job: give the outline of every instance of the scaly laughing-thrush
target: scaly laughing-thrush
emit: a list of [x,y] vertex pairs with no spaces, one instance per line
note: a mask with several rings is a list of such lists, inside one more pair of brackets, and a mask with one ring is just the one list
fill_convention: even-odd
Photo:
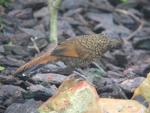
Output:
[[15,75],[35,65],[44,64],[48,63],[49,62],[63,61],[67,66],[74,68],[79,67],[83,65],[87,65],[89,64],[97,58],[99,58],[108,50],[118,47],[122,45],[123,40],[119,38],[110,38],[102,34],[95,34],[91,35],[88,35],[78,36],[74,38],[69,38],[71,39],[66,40],[58,45],[56,47],[52,52],[48,52],[40,56],[35,58],[22,66],[16,70],[17,71],[13,74]]

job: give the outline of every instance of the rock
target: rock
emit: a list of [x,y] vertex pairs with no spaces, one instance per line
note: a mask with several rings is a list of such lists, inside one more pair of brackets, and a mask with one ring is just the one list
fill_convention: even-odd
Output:
[[145,113],[149,113],[149,110],[143,105],[134,100],[117,99],[99,98],[96,91],[94,87],[86,83],[88,82],[77,80],[79,79],[75,79],[71,78],[73,79],[67,80],[60,86],[58,91],[57,94],[49,99],[39,107],[38,111],[41,113],[78,113],[76,112],[85,113],[104,113],[113,111],[113,113],[124,113],[127,111],[129,111],[129,113],[135,113],[142,111]]
[[51,73],[48,73],[44,74],[37,74],[31,78],[35,81],[37,81],[48,82],[56,84],[59,84],[63,82],[66,78],[66,76],[58,74]]
[[134,48],[137,49],[141,49],[150,50],[150,38],[148,37],[144,37],[146,38],[135,38],[133,44]]
[[25,8],[27,9],[23,9],[13,10],[8,13],[8,16],[13,17],[15,17],[21,19],[31,19],[33,16],[32,9],[30,8]]
[[125,76],[132,76],[130,77],[137,76],[143,76],[143,77],[150,71],[148,71],[150,68],[150,64],[148,63],[146,64],[145,62],[144,64],[140,64],[131,66],[125,69],[123,73],[124,73]]
[[[147,63],[144,61],[148,60],[149,56],[150,55],[146,52],[148,51],[140,50],[136,50],[132,51],[126,54],[127,55],[128,63],[133,65],[130,66],[134,65],[132,66],[137,66],[140,68],[136,70],[141,70],[142,69],[143,70],[144,69],[143,66],[146,67],[144,66],[146,63],[146,65],[150,63],[148,61]],[[143,65],[142,67],[142,68],[138,66]],[[139,75],[140,74],[141,76],[141,73],[136,74]],[[142,75],[143,77],[143,74]]]
[[52,64],[48,64],[44,66],[42,70],[42,72],[46,73],[47,72],[56,72],[61,68],[59,66]]
[[38,24],[33,28],[36,30],[38,30],[46,34],[45,27],[42,23]]
[[[120,98],[127,98],[125,93],[124,92],[121,88],[119,84],[122,80],[121,81],[122,77],[120,80],[120,77],[116,77],[119,75],[116,75],[114,76],[115,73],[110,73],[109,71],[108,75],[109,74],[107,78],[101,77],[100,79],[96,79],[94,83],[95,85],[96,83],[96,87],[98,92],[101,97],[105,97]],[[109,75],[112,74],[112,77]]]
[[99,107],[100,111],[103,111],[100,113],[112,113],[110,112],[115,113],[137,113],[141,111],[143,111],[143,113],[149,113],[150,111],[143,105],[135,100],[116,99],[106,98],[100,98],[99,101]]
[[[125,27],[121,25],[118,25],[118,26],[114,24],[113,27],[112,29],[112,27],[108,28],[102,33],[107,34],[109,35],[107,36],[111,36],[113,39],[113,37],[116,38],[123,38],[129,36],[129,33],[130,35],[131,31]],[[100,26],[100,28],[101,28],[101,27]],[[99,28],[98,27],[98,29],[99,29]]]
[[8,54],[12,54],[19,55],[24,57],[29,56],[29,54],[26,48],[21,47],[23,46],[11,45],[6,45],[4,46],[5,50],[5,53]]
[[4,15],[5,9],[1,4],[0,9],[0,15]]
[[[114,24],[113,20],[113,16],[112,14],[100,13],[102,14],[97,13],[89,12],[86,14],[86,17],[90,19],[91,20],[95,21],[96,23],[98,22],[94,28],[94,30],[96,33],[100,33],[100,32],[104,31],[103,33],[111,36],[112,37],[124,37],[129,35],[130,31],[130,30],[121,25],[118,25]],[[112,27],[113,25],[113,29]]]
[[29,100],[24,103],[14,103],[8,107],[4,113],[39,113],[37,110],[38,105],[39,107],[38,102],[35,101],[31,99],[32,100]]
[[135,77],[137,78],[129,79],[128,79],[122,82],[120,85],[123,90],[128,93],[132,93],[134,89],[138,87],[142,82],[145,78],[143,77]]
[[0,105],[0,113],[4,113],[5,109],[6,109],[6,107],[2,105]]
[[111,0],[93,0],[92,3],[94,6],[92,7],[96,8],[95,7],[103,11],[107,11],[111,12],[114,8],[109,2]]
[[29,20],[24,20],[20,23],[21,25],[21,27],[30,28],[31,28],[37,24],[37,21],[34,19],[27,19]]
[[89,1],[90,0],[75,0],[77,1],[71,0],[64,0],[61,5],[61,9],[65,10],[68,9],[68,10],[71,9],[75,9],[81,7],[88,7]]
[[25,90],[17,86],[9,85],[4,85],[0,86],[0,104],[7,106],[13,103],[18,101],[22,101],[23,100],[23,96],[22,93],[26,91]]
[[41,9],[36,11],[35,13],[34,11],[34,18],[43,18],[45,16],[49,15],[49,8],[48,7],[45,7],[41,8]]
[[113,15],[111,14],[102,13],[98,14],[100,13],[89,12],[88,13],[87,12],[85,16],[89,19],[97,22],[103,23],[102,24],[107,26],[107,24],[110,28],[110,24],[111,25],[115,24],[113,22]]
[[[132,94],[132,99],[137,99],[137,100],[139,99],[135,97],[142,97],[145,102],[146,103],[149,103],[150,102],[150,98],[149,97],[150,93],[149,90],[146,90],[150,88],[150,73],[149,73],[145,76],[147,76],[146,79],[143,80],[141,84],[137,85],[139,86],[135,88],[134,91],[133,96]],[[149,108],[149,105],[147,104],[148,106]]]
[[45,73],[57,73],[61,75],[66,75],[70,74],[75,70],[71,69],[73,68],[67,67],[66,66],[63,62],[59,61],[53,64],[48,64],[43,66],[40,70],[40,72]]
[[70,37],[74,37],[75,35],[75,34],[72,27],[67,21],[63,20],[59,20],[58,23],[58,32],[59,30],[58,35],[60,35],[60,36],[65,34],[66,35]]
[[40,25],[41,23],[44,27],[47,32],[48,30],[48,34],[49,34],[49,30],[50,22],[50,16],[48,14],[46,17],[45,15],[42,19],[41,17]]
[[84,70],[83,71],[85,77],[92,83],[94,82],[92,81],[97,82],[100,80],[101,80],[101,79],[106,73],[103,69],[99,67],[100,68],[91,68]]
[[145,18],[150,19],[150,7],[148,6],[144,6],[142,10],[143,13]]
[[9,42],[10,39],[11,38],[2,34],[0,34],[0,44],[5,44]]
[[42,8],[42,7],[47,5],[47,0],[18,0],[25,6],[23,7],[29,8],[33,8],[31,9],[36,10]]
[[75,26],[80,26],[84,24],[79,21],[79,20],[69,17],[65,17],[67,18],[63,17],[65,21],[66,20],[70,25]]
[[78,29],[84,34],[92,34],[93,32],[90,28],[81,26],[79,26]]
[[63,83],[59,88],[57,94],[49,99],[43,104],[38,109],[40,113],[56,113],[54,112],[61,113],[101,113],[101,110],[99,110],[98,101],[99,98],[94,87],[89,85],[86,81],[81,81],[77,79],[71,79],[63,82]]
[[64,62],[59,61],[55,63],[57,64],[55,65],[57,65],[61,68],[64,69],[68,67],[63,63]]
[[126,27],[133,30],[137,28],[138,26],[137,22],[133,20],[131,16],[123,14],[114,14],[113,17],[115,23],[124,25]]
[[5,84],[9,84],[7,85],[12,84],[20,84],[20,81],[19,80],[15,80],[17,79],[11,76],[8,76],[0,75],[0,83]]
[[115,56],[116,62],[115,62],[117,66],[121,67],[125,67],[128,62],[126,57],[125,53],[122,52],[118,50],[117,50],[112,54]]
[[24,93],[24,97],[25,99],[29,99],[34,98],[35,100],[39,100],[46,101],[47,99],[55,94],[57,88],[55,87],[56,88],[52,87],[46,87],[42,85],[33,85],[27,88],[28,90],[28,92]]
[[41,38],[45,38],[46,37],[44,33],[43,34],[40,30],[36,30],[27,28],[21,28],[19,29],[30,35],[36,37]]
[[111,78],[111,77],[114,78],[119,78],[117,79],[121,78],[124,78],[124,75],[122,73],[116,72],[115,71],[115,70],[111,71],[107,71],[107,76]]
[[0,45],[0,53],[4,53],[5,51],[4,46],[2,45]]
[[10,66],[17,66],[18,67],[22,65],[23,64],[25,63],[22,61],[20,61],[11,57],[7,56],[8,57],[4,57],[0,58],[0,63],[1,65]]
[[[64,17],[63,18],[65,18],[66,20],[67,18],[69,19],[68,17],[71,17],[74,16],[75,14],[78,14],[83,12],[83,8],[71,9],[65,12],[64,12]],[[66,19],[65,17],[67,17]],[[70,18],[71,19],[71,18]],[[73,19],[73,18],[72,18]]]
[[[4,17],[3,15],[2,21],[3,19],[3,23],[7,25],[7,27],[13,27],[13,28],[18,26],[20,22],[20,20],[15,17],[10,16],[6,15]],[[16,28],[14,31],[17,30]],[[14,33],[14,32],[13,31],[13,33]]]
[[[18,32],[20,33],[16,33],[10,36],[11,40],[13,43],[13,44],[18,45],[25,47],[27,46],[30,41],[31,36],[29,34],[22,32]],[[25,49],[25,48],[24,47],[24,49]]]

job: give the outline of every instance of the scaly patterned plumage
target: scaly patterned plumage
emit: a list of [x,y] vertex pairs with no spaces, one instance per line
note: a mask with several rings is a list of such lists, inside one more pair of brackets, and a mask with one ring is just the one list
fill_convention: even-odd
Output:
[[112,48],[122,45],[122,40],[120,39],[113,39],[101,34],[95,34],[91,35],[88,35],[78,36],[74,38],[71,38],[63,42],[59,45],[50,53],[48,53],[48,52],[39,57],[35,58],[29,62],[17,69],[15,73],[16,74],[25,70],[35,65],[41,64],[45,64],[49,62],[62,61],[67,65],[74,68],[77,67],[84,65],[87,65],[97,58],[101,57],[106,51]]

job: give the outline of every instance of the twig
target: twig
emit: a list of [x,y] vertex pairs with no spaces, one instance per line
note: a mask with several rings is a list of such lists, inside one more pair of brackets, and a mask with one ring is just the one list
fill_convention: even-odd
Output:
[[31,36],[31,40],[33,44],[33,46],[38,53],[40,53],[40,51],[36,43],[34,38],[32,37]]
[[48,0],[48,4],[50,13],[50,34],[49,41],[52,43],[56,43],[56,45],[58,41],[57,40],[57,16],[59,5],[60,7],[61,0]]
[[143,27],[144,23],[142,20],[141,23],[138,28],[127,37],[127,40],[131,40]]
[[136,30],[129,35],[126,39],[126,41],[132,40],[133,37],[142,29],[144,25],[144,21],[140,19],[135,15],[132,13],[122,9],[115,9],[115,11],[126,15],[130,15],[133,19],[140,23],[140,24]]

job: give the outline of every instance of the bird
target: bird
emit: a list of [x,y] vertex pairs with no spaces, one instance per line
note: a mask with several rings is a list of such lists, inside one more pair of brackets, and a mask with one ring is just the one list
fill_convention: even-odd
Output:
[[17,69],[13,75],[16,75],[23,72],[28,69],[36,65],[51,63],[57,62],[58,61],[62,61],[69,67],[74,68],[72,69],[77,68],[81,66],[85,66],[88,65],[94,61],[95,59],[100,58],[102,57],[104,53],[111,49],[120,47],[122,45],[123,41],[121,38],[111,38],[103,34],[92,34],[88,35],[84,35],[78,36],[71,38],[67,39],[63,42],[57,45],[52,52],[47,52],[43,54],[40,56],[34,58],[30,61],[26,63]]

